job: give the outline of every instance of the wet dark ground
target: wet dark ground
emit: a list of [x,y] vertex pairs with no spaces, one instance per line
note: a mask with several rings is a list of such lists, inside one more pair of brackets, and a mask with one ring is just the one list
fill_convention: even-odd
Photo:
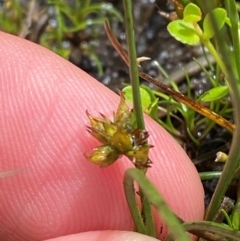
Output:
[[[169,21],[158,14],[159,9],[166,12],[172,11],[173,7],[164,0],[146,0],[136,1],[133,0],[136,42],[138,56],[145,56],[150,57],[152,61],[146,61],[142,65],[142,70],[154,77],[162,78],[157,69],[152,62],[156,60],[169,74],[174,73],[187,63],[192,62],[194,56],[196,58],[202,55],[201,48],[199,47],[189,47],[178,42],[171,37],[167,31],[166,27]],[[115,91],[122,88],[122,83],[129,83],[128,69],[119,56],[108,41],[103,26],[97,41],[93,40],[93,44],[97,55],[102,62],[104,71],[103,76],[99,76],[97,73],[97,69],[93,61],[92,61],[85,56],[79,59],[80,53],[77,55],[74,50],[71,60],[72,61],[87,72],[95,77],[100,81],[110,88]],[[110,23],[115,34],[122,45],[126,50],[125,30],[124,23],[115,20],[111,20]],[[198,88],[197,93],[201,94],[209,85],[203,73],[199,73],[197,77],[198,81]],[[122,1],[108,1],[122,13],[123,13]],[[196,76],[190,81],[196,82]],[[184,85],[180,88],[184,89]],[[93,32],[95,27],[94,26],[92,30]],[[91,44],[91,38],[89,44]]]

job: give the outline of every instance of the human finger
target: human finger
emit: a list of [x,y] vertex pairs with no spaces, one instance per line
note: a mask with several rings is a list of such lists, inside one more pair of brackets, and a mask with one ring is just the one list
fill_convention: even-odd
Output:
[[[0,72],[1,114],[0,128],[1,162],[1,170],[25,169],[24,173],[11,178],[1,179],[0,184],[0,236],[6,240],[40,240],[84,231],[109,229],[130,230],[134,228],[125,199],[122,184],[123,176],[126,169],[133,166],[128,160],[123,158],[107,168],[100,168],[86,160],[83,153],[88,153],[99,143],[86,132],[86,125],[90,123],[85,113],[86,109],[95,116],[100,112],[108,116],[112,116],[112,111],[116,110],[119,100],[118,96],[88,75],[60,57],[41,47],[13,36],[1,33],[0,37],[2,40],[0,48],[1,68]],[[196,169],[180,146],[176,143],[170,135],[150,118],[146,118],[148,130],[150,134],[149,142],[154,145],[150,155],[154,163],[152,167],[147,174],[162,193],[169,204],[178,215],[186,220],[192,220],[201,219],[203,215],[203,191]],[[166,236],[166,227],[155,215],[158,236],[162,238]]]

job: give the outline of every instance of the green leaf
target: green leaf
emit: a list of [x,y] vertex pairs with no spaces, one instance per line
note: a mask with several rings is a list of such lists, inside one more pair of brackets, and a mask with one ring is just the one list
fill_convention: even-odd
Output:
[[232,227],[237,230],[240,230],[240,210],[239,212],[240,199],[238,199],[237,203],[236,203],[233,211],[232,212],[231,217]]
[[169,23],[167,27],[168,30],[171,35],[177,40],[185,44],[192,45],[194,45],[199,44],[200,40],[200,39],[195,30],[192,24],[188,23],[183,20],[176,20],[174,21]]
[[240,241],[240,232],[229,227],[225,224],[223,223],[219,223],[207,221],[198,221],[196,222],[185,222],[183,225],[187,231],[194,230],[212,232],[210,233],[215,233],[216,235],[221,236],[227,239],[228,240]]
[[201,20],[202,16],[202,13],[200,8],[196,5],[192,3],[189,3],[184,9],[183,15],[184,17],[184,21],[191,23],[195,23]]
[[148,105],[148,109],[145,112],[154,119],[156,120],[157,119],[158,107],[158,103],[159,99],[157,98],[156,97],[152,90],[148,87],[143,85],[139,88],[141,88],[148,92],[148,93],[151,98],[151,103],[149,107]]
[[[140,90],[141,100],[143,111],[151,117],[156,120],[157,119],[158,107],[158,99],[150,88],[146,86],[142,85],[141,87],[140,85]],[[124,88],[123,91],[125,93],[124,97],[125,95],[126,100],[132,103],[133,103],[132,91],[132,87],[130,86],[128,86]]]
[[232,26],[231,20],[227,17],[226,17],[225,22],[229,27],[233,27]]
[[206,102],[214,101],[220,99],[225,96],[229,93],[229,87],[227,86],[218,86],[213,88],[208,91],[207,91],[200,97],[199,98],[201,101]]
[[[151,96],[147,90],[142,87],[140,87],[141,102],[142,104],[143,111],[147,111],[148,113],[148,108],[149,108],[152,102],[151,97]],[[133,103],[132,88],[131,86],[126,86],[123,90],[125,99],[130,102]]]
[[227,13],[225,9],[221,8],[216,8],[208,13],[205,18],[203,24],[203,36],[205,39],[209,39],[213,37],[215,34],[215,32],[219,31],[224,25],[224,24],[227,20]]

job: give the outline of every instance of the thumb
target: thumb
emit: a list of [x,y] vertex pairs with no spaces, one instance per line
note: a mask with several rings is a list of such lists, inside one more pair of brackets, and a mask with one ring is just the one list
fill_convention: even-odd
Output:
[[[34,241],[93,230],[133,230],[134,226],[126,203],[122,184],[124,172],[133,165],[126,158],[122,158],[107,168],[100,168],[86,160],[83,153],[89,153],[99,143],[86,132],[86,126],[90,123],[85,113],[86,109],[95,117],[100,112],[110,117],[120,101],[118,96],[88,75],[60,57],[41,47],[22,39],[0,32],[1,43],[0,48],[0,108],[1,112],[0,121],[0,170],[6,171],[15,169],[27,171],[15,176],[0,180],[0,238],[6,241]],[[149,143],[154,145],[149,156],[154,165],[149,170],[147,175],[163,195],[170,206],[183,220],[195,220],[203,218],[203,189],[196,169],[183,150],[166,131],[150,118],[146,117],[147,130],[150,134]],[[158,237],[165,238],[167,231],[166,225],[155,215]]]
[[91,231],[78,234],[75,234],[56,238],[45,241],[80,241],[84,240],[91,241],[100,241],[98,240],[105,241],[157,241],[157,239],[148,236],[133,232],[127,231],[115,231],[110,230],[106,231]]

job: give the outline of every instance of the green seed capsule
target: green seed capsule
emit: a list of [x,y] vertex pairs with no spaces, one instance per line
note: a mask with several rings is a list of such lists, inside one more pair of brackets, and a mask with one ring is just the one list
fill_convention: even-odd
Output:
[[142,166],[145,167],[149,167],[152,162],[151,161],[148,156],[149,149],[153,147],[154,146],[148,145],[145,145],[141,146],[137,146],[131,150],[126,153],[126,156],[132,161],[134,165],[138,167]]
[[86,110],[86,113],[90,121],[91,127],[87,126],[87,131],[94,137],[102,143],[107,143],[108,141],[106,137],[106,135],[104,125],[105,123],[103,119],[97,118],[92,117]]
[[115,124],[113,123],[105,123],[104,125],[105,133],[105,137],[108,141],[110,143],[112,138],[115,134],[117,132],[117,128]]
[[88,117],[90,121],[91,126],[87,127],[88,132],[99,141],[105,145],[94,148],[92,154],[86,158],[95,164],[102,166],[107,166],[111,164],[117,160],[121,155],[126,155],[132,162],[136,167],[141,168],[149,167],[151,162],[148,157],[149,150],[152,146],[148,145],[147,142],[149,135],[147,131],[136,128],[136,124],[134,114],[129,108],[126,103],[122,92],[120,96],[120,102],[116,114],[114,114],[114,120],[113,122],[101,113],[101,118],[95,118],[91,116],[88,112],[86,112]]
[[114,117],[114,122],[118,128],[124,130],[128,131],[132,131],[134,129],[135,125],[135,120],[133,112],[130,110],[125,101],[125,99],[123,93],[121,93],[120,98],[120,102],[116,113]]
[[89,161],[93,162],[93,163],[101,166],[102,167],[108,166],[109,165],[113,163],[119,158],[119,154],[117,150],[114,147],[106,145],[104,145],[93,149],[93,151],[91,155],[90,156],[86,156]]
[[119,130],[114,134],[114,135],[111,140],[111,145],[115,147],[117,149],[122,153],[124,153],[132,149],[133,141],[131,134],[129,134],[126,132]]

